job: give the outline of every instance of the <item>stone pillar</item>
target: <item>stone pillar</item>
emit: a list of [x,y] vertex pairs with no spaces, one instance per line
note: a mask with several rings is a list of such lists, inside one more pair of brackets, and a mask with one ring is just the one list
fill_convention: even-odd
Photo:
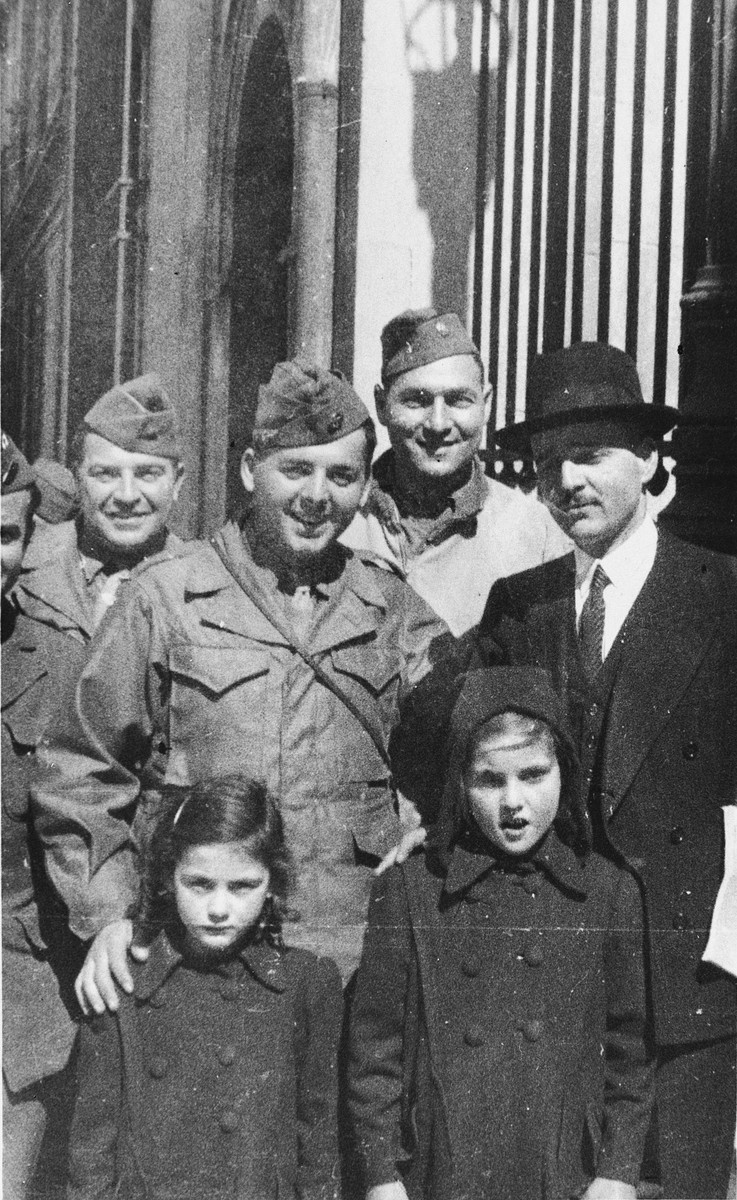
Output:
[[677,495],[660,520],[688,541],[737,554],[737,0],[701,0],[693,6],[684,275],[686,290],[682,300],[682,349],[679,407],[683,416],[673,435]]
[[293,276],[290,343],[295,353],[300,353],[324,366],[331,364],[332,343],[337,149],[338,139],[338,76],[340,37],[340,0],[303,0],[301,30],[301,69],[295,85],[296,128],[294,174]]

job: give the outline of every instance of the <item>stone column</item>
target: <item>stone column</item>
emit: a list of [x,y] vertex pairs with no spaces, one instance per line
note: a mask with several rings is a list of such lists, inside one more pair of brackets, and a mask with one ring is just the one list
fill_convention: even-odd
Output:
[[295,353],[300,353],[324,366],[331,364],[332,342],[337,147],[338,141],[338,80],[341,0],[303,0],[300,49],[301,67],[295,86],[296,134],[295,142],[294,187],[293,268],[290,343]]
[[684,277],[687,289],[682,299],[682,351],[679,407],[683,416],[674,433],[676,496],[661,521],[690,542],[737,554],[737,0],[701,0],[693,6]]

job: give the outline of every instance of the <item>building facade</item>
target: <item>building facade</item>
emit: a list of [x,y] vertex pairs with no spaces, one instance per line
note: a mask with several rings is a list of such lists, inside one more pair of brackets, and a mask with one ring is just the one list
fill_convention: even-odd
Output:
[[[686,535],[736,550],[735,247],[735,44],[736,0],[238,0],[2,0],[3,78],[3,421],[29,453],[65,458],[72,432],[84,411],[112,382],[155,368],[179,404],[185,432],[189,483],[181,501],[183,532],[209,532],[238,498],[238,459],[250,432],[257,389],[278,359],[299,352],[346,371],[369,404],[379,368],[379,330],[403,307],[430,304],[460,311],[478,341],[494,387],[497,426],[523,414],[527,364],[534,353],[587,337],[612,341],[636,357],[648,401],[680,404],[687,420],[675,440],[677,495],[667,515]],[[530,484],[530,464],[489,463],[506,481]]]

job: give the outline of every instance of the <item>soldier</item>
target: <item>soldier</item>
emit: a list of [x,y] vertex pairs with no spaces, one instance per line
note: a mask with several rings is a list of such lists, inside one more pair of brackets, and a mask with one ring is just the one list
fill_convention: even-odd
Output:
[[382,383],[374,389],[378,420],[387,428],[392,447],[374,465],[374,486],[343,540],[355,548],[368,548],[396,563],[416,590],[459,636],[479,622],[490,587],[496,579],[567,553],[570,544],[542,505],[486,475],[478,452],[489,414],[490,386],[484,387],[484,369],[477,349],[454,312],[441,315],[431,309],[409,310],[392,319],[382,331]]
[[77,481],[79,510],[75,520],[37,529],[26,557],[18,584],[18,600],[25,613],[86,644],[100,620],[114,601],[121,583],[129,578],[131,569],[149,555],[178,545],[179,540],[167,531],[168,520],[182,485],[184,474],[176,416],[170,400],[156,375],[147,375],[114,387],[90,408],[72,442],[72,463]]
[[[367,492],[375,432],[368,411],[343,377],[295,362],[277,365],[269,384],[260,388],[253,440],[241,459],[246,502],[242,524],[230,523],[209,543],[194,543],[142,565],[96,636],[78,688],[76,712],[63,716],[47,755],[49,770],[37,791],[38,825],[48,849],[47,868],[69,907],[72,927],[82,938],[97,936],[77,986],[82,1003],[98,1011],[118,1006],[112,975],[129,991],[132,984],[126,960],[137,888],[136,848],[158,803],[161,785],[188,785],[200,778],[237,770],[262,779],[282,801],[288,844],[295,859],[297,879],[285,940],[334,957],[347,980],[360,955],[372,869],[395,844],[404,829],[388,752],[402,701],[441,656],[446,666],[461,653],[441,620],[386,563],[337,543]],[[137,808],[133,838],[129,824],[131,806]]]
[[[12,592],[33,527],[34,511],[40,499],[33,471],[9,438],[2,434],[2,901],[3,923],[3,1160],[4,1194],[8,1200],[21,1200],[28,1192],[48,1116],[59,1107],[66,1081],[64,1071],[76,1032],[69,1006],[76,1010],[71,982],[82,961],[81,945],[66,932],[66,918],[44,878],[42,853],[30,823],[28,792],[37,747],[54,710],[58,689],[66,690],[81,669],[85,648],[53,627],[33,620],[19,610]],[[59,977],[69,982],[68,995]]]

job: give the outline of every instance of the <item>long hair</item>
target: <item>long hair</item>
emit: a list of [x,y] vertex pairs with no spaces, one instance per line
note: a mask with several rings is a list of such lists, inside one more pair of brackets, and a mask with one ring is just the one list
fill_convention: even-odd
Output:
[[254,932],[255,939],[281,946],[281,927],[292,876],[291,860],[285,843],[283,824],[276,802],[263,784],[239,773],[203,779],[190,787],[165,789],[163,807],[144,857],[139,914],[140,925],[147,936],[153,937],[162,929],[176,929],[178,922],[174,893],[174,872],[183,855],[194,846],[233,842],[242,843],[249,854],[270,872],[269,894]]

